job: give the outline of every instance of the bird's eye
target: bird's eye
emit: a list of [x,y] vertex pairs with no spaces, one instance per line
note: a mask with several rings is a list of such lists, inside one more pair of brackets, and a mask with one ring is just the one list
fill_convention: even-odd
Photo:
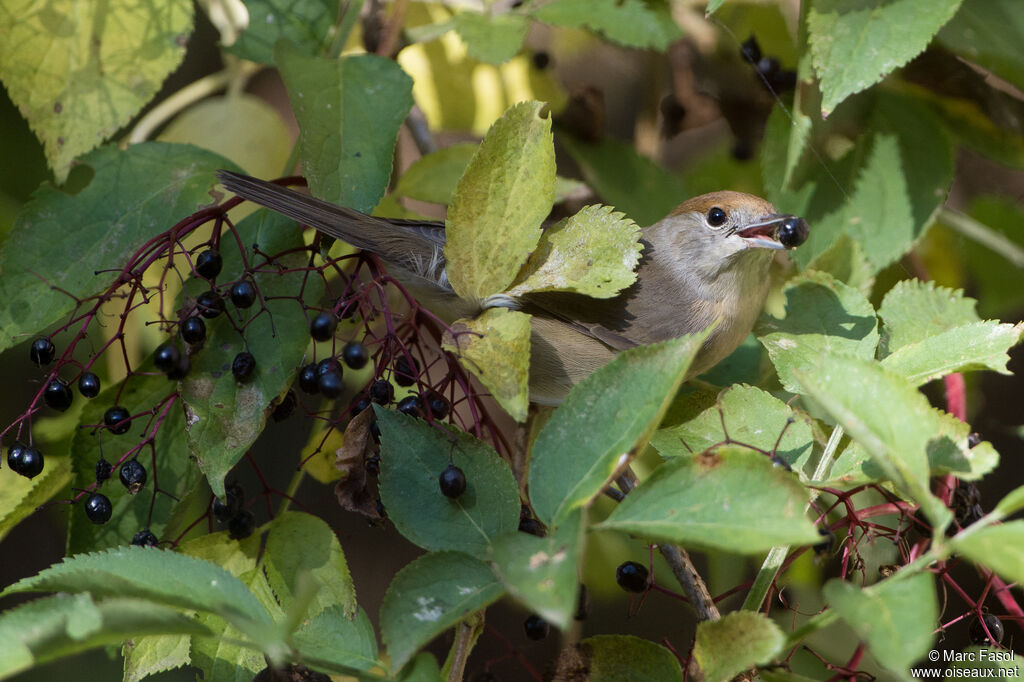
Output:
[[728,217],[725,211],[717,206],[710,209],[707,215],[706,220],[707,224],[712,227],[721,227],[727,222]]

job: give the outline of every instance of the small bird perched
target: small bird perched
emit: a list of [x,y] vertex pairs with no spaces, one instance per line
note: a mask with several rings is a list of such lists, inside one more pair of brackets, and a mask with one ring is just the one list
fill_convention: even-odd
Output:
[[468,301],[457,296],[448,281],[444,264],[444,223],[380,218],[342,207],[261,180],[228,171],[218,171],[218,178],[229,191],[355,246],[376,254],[389,266],[389,272],[409,287],[419,302],[447,322],[475,315],[498,304],[531,313],[530,400],[542,404],[558,404],[573,385],[610,360],[617,351],[697,332],[717,323],[693,362],[687,378],[703,373],[728,355],[746,338],[761,310],[769,287],[769,268],[775,250],[792,249],[806,241],[810,229],[802,218],[778,213],[770,203],[753,195],[730,191],[713,192],[687,200],[659,222],[642,229],[643,250],[635,283],[611,299],[597,299],[575,293],[532,293],[517,298],[493,297],[487,301]]

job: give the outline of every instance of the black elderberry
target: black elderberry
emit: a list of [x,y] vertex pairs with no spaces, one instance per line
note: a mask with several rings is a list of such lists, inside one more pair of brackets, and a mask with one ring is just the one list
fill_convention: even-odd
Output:
[[448,498],[455,499],[461,496],[466,491],[466,478],[464,472],[458,467],[453,464],[449,464],[441,473],[439,477],[439,484],[441,492]]
[[55,347],[51,340],[47,338],[37,338],[32,343],[30,349],[30,358],[32,362],[38,366],[48,365],[53,359],[55,352]]
[[133,458],[123,463],[119,470],[119,479],[129,493],[133,495],[139,492],[146,482],[147,478],[147,474],[146,470],[142,464]]
[[42,453],[37,449],[19,442],[15,442],[10,446],[7,456],[7,463],[9,468],[16,473],[30,479],[42,472],[44,465],[44,459]]
[[238,308],[244,309],[252,306],[256,299],[257,295],[255,287],[251,282],[244,280],[233,285],[230,291],[230,297],[234,305]]
[[365,346],[361,343],[353,341],[346,344],[342,350],[342,357],[346,365],[354,370],[359,370],[366,366],[369,360],[369,354]]
[[323,395],[329,399],[337,398],[343,392],[344,386],[341,374],[333,371],[327,371],[319,376],[317,382],[318,389]]
[[316,366],[316,372],[318,377],[328,372],[333,372],[341,376],[344,374],[342,365],[335,357],[328,357],[318,362]]
[[832,552],[836,538],[833,532],[828,528],[819,528],[818,533],[822,538],[822,542],[813,546],[813,551],[818,555],[826,555]]
[[146,547],[150,547],[157,546],[159,542],[158,538],[149,529],[145,529],[136,533],[131,540],[131,545]]
[[761,59],[762,55],[760,47],[755,36],[751,35],[748,39],[741,44],[740,53],[742,57],[750,63],[756,65]]
[[130,419],[131,415],[125,407],[115,405],[107,410],[104,415],[104,423],[113,434],[120,435],[126,433],[130,428],[131,424]]
[[181,325],[181,335],[184,341],[192,346],[200,343],[205,339],[206,333],[206,328],[204,320],[198,316],[190,316],[183,321]]
[[585,620],[589,616],[591,607],[591,600],[585,584],[581,583],[579,587],[578,596],[577,609],[574,615],[574,620],[579,621]]
[[621,588],[629,592],[640,593],[644,592],[648,586],[648,571],[647,567],[639,563],[632,561],[627,561],[617,567],[616,572],[616,581]]
[[309,363],[301,368],[298,379],[300,390],[307,394],[314,394],[319,393],[317,367],[315,363]]
[[394,367],[394,377],[397,384],[404,387],[410,386],[415,382],[419,372],[419,364],[413,357],[411,365],[407,356],[401,354],[396,361]]
[[242,510],[228,521],[228,527],[229,536],[231,539],[240,540],[250,536],[253,532],[255,528],[255,516],[250,510]]
[[275,422],[280,422],[288,419],[294,411],[298,401],[295,391],[290,389],[275,407],[272,413],[272,417]]
[[524,622],[524,630],[527,637],[532,640],[540,640],[546,638],[550,631],[550,627],[549,623],[536,614],[532,614]]
[[359,414],[369,407],[371,403],[369,397],[365,394],[359,394],[351,401],[349,409],[352,416]]
[[546,533],[544,527],[537,519],[530,517],[520,519],[518,530],[539,537],[544,537]]
[[48,382],[44,392],[44,400],[49,407],[62,412],[66,410],[71,406],[73,395],[66,382],[56,377]]
[[207,249],[199,254],[195,262],[195,267],[198,274],[207,279],[213,279],[221,272],[223,264],[223,260],[221,255],[217,249]]
[[167,378],[171,380],[176,381],[183,379],[188,374],[190,367],[190,359],[189,355],[185,353],[181,353],[176,364],[169,370],[166,373]]
[[320,313],[310,322],[310,334],[313,339],[320,342],[326,341],[332,338],[337,326],[337,318],[331,313]]
[[[969,627],[969,636],[972,643],[977,645],[1000,644],[1003,638],[1004,630],[1002,623],[997,617],[991,614],[984,614],[984,628],[981,621],[976,615],[971,621]],[[986,626],[993,639],[989,638],[985,631]]]
[[82,396],[88,399],[94,398],[99,394],[101,386],[99,377],[95,374],[91,372],[84,372],[80,377],[78,383],[78,389]]
[[101,456],[97,462],[95,468],[95,478],[97,485],[101,484],[110,478],[112,473],[112,467],[111,463]]
[[199,314],[208,319],[212,319],[218,317],[225,309],[224,302],[220,295],[214,290],[210,290],[200,294],[197,298],[196,303]]
[[244,490],[236,483],[227,486],[225,490],[225,500],[214,498],[211,509],[214,516],[219,523],[226,523],[232,518],[238,514],[244,503]]
[[394,399],[394,388],[390,382],[385,379],[376,379],[370,386],[368,393],[372,402],[382,405],[386,405]]
[[232,365],[232,373],[237,382],[246,382],[251,379],[256,368],[256,361],[253,355],[245,350],[237,354],[233,360]]
[[159,346],[154,353],[154,365],[161,371],[166,373],[174,369],[179,362],[181,354],[178,348],[172,343],[166,343]]
[[402,399],[398,404],[397,408],[400,413],[415,417],[423,417],[423,406],[419,396],[410,395]]
[[95,524],[100,525],[104,524],[111,518],[112,512],[111,500],[101,493],[92,493],[86,500],[84,506],[87,518]]
[[431,416],[435,419],[443,419],[450,413],[450,404],[448,400],[439,394],[433,391],[428,394],[426,399],[426,403]]

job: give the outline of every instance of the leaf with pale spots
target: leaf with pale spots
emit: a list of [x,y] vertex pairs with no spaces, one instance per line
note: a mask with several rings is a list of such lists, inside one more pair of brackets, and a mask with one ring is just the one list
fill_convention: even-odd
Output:
[[520,422],[526,419],[529,402],[530,318],[528,314],[503,308],[490,308],[474,319],[461,319],[454,322],[444,336],[443,348],[457,355],[464,366],[476,375],[502,407],[515,419]]
[[399,670],[419,648],[472,613],[491,604],[504,594],[503,588],[486,563],[460,552],[437,552],[421,556],[406,566],[394,577],[385,594],[380,611],[380,629],[393,672]]
[[523,272],[508,293],[517,296],[533,292],[565,291],[583,294],[596,298],[610,298],[635,282],[637,266],[642,248],[639,227],[622,213],[616,212],[610,206],[592,205],[583,208],[574,215],[545,230],[537,247],[525,264]]

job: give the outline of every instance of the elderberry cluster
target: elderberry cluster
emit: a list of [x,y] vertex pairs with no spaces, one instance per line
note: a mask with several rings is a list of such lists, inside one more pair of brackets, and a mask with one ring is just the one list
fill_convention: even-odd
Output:
[[795,71],[781,68],[780,60],[773,56],[763,56],[756,37],[752,36],[742,43],[740,50],[741,55],[754,69],[759,76],[760,81],[772,94],[780,94],[795,89],[797,75]]

